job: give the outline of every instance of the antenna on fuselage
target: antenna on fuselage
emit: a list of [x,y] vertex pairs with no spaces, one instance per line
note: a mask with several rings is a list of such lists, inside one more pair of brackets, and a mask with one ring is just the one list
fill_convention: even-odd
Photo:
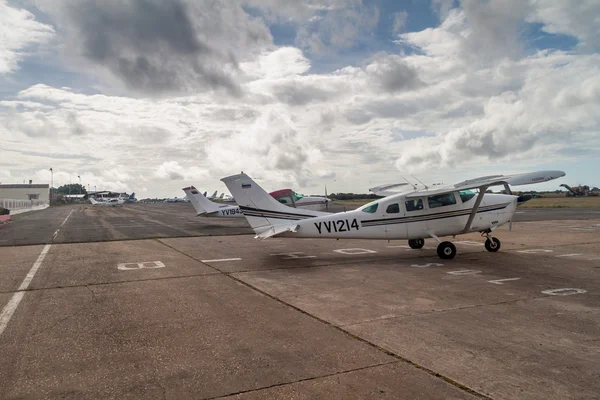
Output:
[[426,190],[428,190],[428,186],[426,185],[418,179],[415,177],[411,175],[411,177],[412,177],[424,186]]
[[411,182],[403,176],[400,177],[403,179],[409,184],[413,187],[413,190],[417,190],[417,188],[415,184]]

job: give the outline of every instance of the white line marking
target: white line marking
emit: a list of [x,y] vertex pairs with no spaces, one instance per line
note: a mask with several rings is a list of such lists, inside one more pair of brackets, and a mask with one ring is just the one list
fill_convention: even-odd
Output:
[[572,253],[570,254],[558,255],[555,257],[569,257],[578,256],[582,254],[580,253]]
[[486,282],[500,285],[504,284],[501,282],[512,281],[519,280],[522,278],[506,278],[504,279],[490,280]]
[[31,282],[37,271],[40,267],[51,246],[52,245],[45,245],[45,246],[25,278],[7,305],[5,306],[0,315],[0,336],[1,336],[8,324],[12,316],[16,310],[24,295],[24,290],[26,290]]
[[57,229],[54,233],[52,237],[52,240],[54,240],[57,236],[60,230],[61,229]]
[[376,253],[378,252],[372,250],[359,248],[350,248],[346,249],[339,249],[333,250],[334,252],[343,254],[352,255],[365,254],[372,253]]
[[74,209],[72,209],[65,219],[61,224],[60,227],[62,227],[67,221],[71,215],[73,213]]
[[447,274],[462,276],[463,275],[473,275],[481,273],[481,271],[479,270],[470,270],[466,269],[468,270],[460,270],[447,272]]
[[559,289],[545,290],[541,292],[544,294],[557,296],[556,295],[564,296],[578,294],[582,294],[588,292],[584,289],[572,288],[561,288]]
[[231,261],[240,261],[243,259],[241,258],[228,258],[226,259],[221,259],[203,260],[199,260],[204,263],[214,262]]
[[528,254],[543,253],[548,253],[553,252],[553,250],[547,249],[530,249],[526,250],[521,250],[516,252]]

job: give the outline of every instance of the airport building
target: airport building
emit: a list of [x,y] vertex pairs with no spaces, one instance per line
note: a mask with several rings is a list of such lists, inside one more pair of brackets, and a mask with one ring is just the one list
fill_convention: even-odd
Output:
[[34,200],[41,203],[49,203],[49,195],[50,193],[49,184],[0,184],[0,199],[23,200]]

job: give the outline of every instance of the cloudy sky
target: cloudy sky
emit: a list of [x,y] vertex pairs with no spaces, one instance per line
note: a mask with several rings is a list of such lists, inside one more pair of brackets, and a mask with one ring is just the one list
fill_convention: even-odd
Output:
[[545,169],[565,169],[567,178],[537,188],[556,189],[559,183],[600,185],[600,3],[596,0],[405,0],[0,0],[0,182],[49,182],[52,166],[56,185],[77,181],[108,190],[135,191],[138,198],[183,196],[182,187],[192,184],[204,190],[226,190],[219,178],[244,170],[270,190],[288,186],[310,193],[346,191],[365,192],[373,185],[401,181],[400,177],[414,175],[423,181],[448,183],[483,175]]

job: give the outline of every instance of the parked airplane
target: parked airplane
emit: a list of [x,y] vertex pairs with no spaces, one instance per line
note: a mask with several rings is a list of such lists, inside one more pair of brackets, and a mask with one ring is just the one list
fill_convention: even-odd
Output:
[[[500,249],[500,241],[490,235],[498,227],[512,221],[519,198],[511,194],[509,185],[524,185],[544,182],[565,176],[564,171],[539,171],[525,174],[488,176],[464,181],[452,186],[421,190],[412,190],[378,199],[352,211],[332,214],[313,211],[309,212],[292,211],[275,200],[247,175],[243,173],[220,179],[225,183],[259,239],[264,239],[278,235],[309,238],[337,238],[401,240],[407,238],[410,248],[417,249],[424,247],[424,239],[430,237],[438,242],[437,253],[441,259],[452,259],[456,254],[456,248],[450,241],[442,241],[439,237],[452,236],[473,232],[480,232],[486,237],[485,246],[488,251],[495,252]],[[489,187],[503,185],[509,194],[491,194],[485,193]],[[471,191],[478,188],[478,193]]]
[[97,199],[90,197],[89,199],[92,204],[92,205],[115,206],[124,204],[127,200],[132,202],[136,201],[135,197],[135,193],[133,193],[127,198],[120,197],[112,198],[105,198],[101,197]]
[[[196,211],[197,215],[204,215],[214,217],[236,218],[243,217],[243,214],[240,210],[239,206],[236,206],[213,202],[197,191],[194,186],[182,189],[186,193],[186,197],[192,204]],[[270,193],[271,196],[282,204],[295,208],[310,209],[325,208],[331,200],[325,197],[309,196],[304,196],[296,193],[290,189],[284,189]]]

